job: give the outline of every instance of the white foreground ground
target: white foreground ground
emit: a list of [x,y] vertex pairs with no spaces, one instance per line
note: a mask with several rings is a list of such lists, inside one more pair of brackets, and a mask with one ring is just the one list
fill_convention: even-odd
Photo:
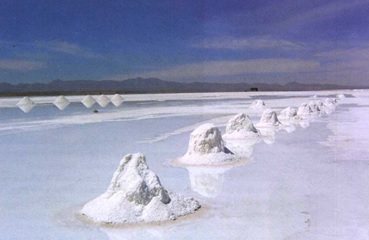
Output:
[[[189,239],[312,240],[360,240],[369,239],[369,91],[334,91],[328,92],[228,93],[150,95],[124,95],[125,102],[118,108],[110,104],[105,109],[97,105],[88,110],[79,102],[83,97],[67,97],[71,103],[63,112],[53,105],[54,97],[31,98],[38,105],[27,114],[14,106],[19,99],[0,99],[0,239]],[[166,223],[119,227],[112,227],[90,224],[82,220],[78,214],[83,205],[104,191],[121,158],[130,152],[141,152],[146,155],[149,166],[160,178],[161,183],[170,191],[199,200],[202,208],[195,214]],[[248,108],[255,99],[262,99],[268,107],[277,112],[289,106],[296,108],[303,102],[309,102],[314,94],[323,101],[326,97],[333,97],[344,92],[348,97],[341,99],[333,113],[297,125],[291,129],[264,134],[263,141],[245,145],[245,150],[251,157],[244,165],[220,167],[193,167],[183,168],[170,165],[171,160],[183,156],[187,150],[190,133],[199,125],[210,122],[216,125],[223,133],[229,118],[238,113],[246,113],[255,124],[259,121],[261,112]],[[91,113],[94,108],[99,110],[98,114]]]

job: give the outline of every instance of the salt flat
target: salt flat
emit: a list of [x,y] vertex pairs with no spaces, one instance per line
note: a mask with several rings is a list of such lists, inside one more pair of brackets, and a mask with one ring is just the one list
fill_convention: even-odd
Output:
[[[52,104],[56,97],[45,97],[32,98],[37,105],[30,113],[26,114],[14,106],[19,99],[13,98],[0,99],[0,150],[1,154],[0,195],[0,239],[238,239],[312,239],[316,240],[325,239],[369,239],[369,189],[367,185],[369,178],[369,131],[367,121],[369,115],[369,91],[329,91],[323,92],[228,93],[124,95],[125,102],[117,108],[111,104],[104,108],[96,106],[100,113],[95,114],[80,103],[82,96],[67,97],[71,103],[63,112]],[[145,154],[149,166],[160,178],[161,183],[169,190],[198,200],[202,206],[199,211],[189,216],[168,223],[132,225],[121,227],[110,227],[91,224],[81,220],[78,214],[83,205],[105,191],[120,160],[125,154],[138,152]],[[339,101],[335,111],[331,114],[308,120],[310,124],[296,124],[293,131],[279,130],[263,141],[241,147],[252,157],[244,164],[235,166],[201,167],[177,167],[170,164],[172,160],[182,156],[186,153],[190,134],[196,127],[208,122],[215,124],[223,133],[228,119],[238,113],[247,113],[255,124],[260,120],[261,111],[248,108],[255,99],[262,99],[266,106],[277,112],[289,106],[296,108],[302,103],[311,101],[314,94],[323,100],[327,97],[333,97],[343,92],[347,97]]]

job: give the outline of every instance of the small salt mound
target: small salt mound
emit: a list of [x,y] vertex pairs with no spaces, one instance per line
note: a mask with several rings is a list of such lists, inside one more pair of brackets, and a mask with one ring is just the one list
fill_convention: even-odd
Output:
[[96,102],[96,101],[92,96],[88,95],[86,96],[85,96],[81,102],[86,108],[91,108]]
[[336,106],[336,100],[331,98],[326,98],[323,103],[324,109],[324,111],[326,114],[330,114],[335,110]]
[[319,100],[320,101],[315,101],[316,104],[319,111],[323,111],[325,107],[324,108],[324,103],[323,102]]
[[159,179],[155,173],[148,168],[144,154],[127,154],[121,161],[118,168],[114,174],[111,183],[106,192],[95,199],[89,202],[82,208],[81,213],[93,221],[98,223],[109,224],[117,224],[147,222],[157,222],[170,220],[174,220],[178,217],[192,213],[200,208],[200,204],[195,200],[191,198],[186,198],[178,194],[169,192],[162,186]]
[[187,153],[181,158],[176,161],[178,164],[185,165],[213,165],[231,163],[240,160],[231,153],[228,149],[224,147],[224,143],[219,129],[212,124],[208,123],[200,126],[193,131],[190,136],[189,145]]
[[336,97],[338,99],[343,99],[347,97],[343,94],[337,94]]
[[278,119],[276,112],[271,110],[272,109],[266,109],[263,113],[259,123],[255,125],[258,127],[277,127],[281,125],[282,125],[280,121]]
[[118,94],[116,94],[111,98],[111,102],[112,102],[114,106],[119,107],[124,101],[124,100],[122,96]]
[[334,99],[330,98],[326,98],[323,103],[324,106],[328,108],[335,108],[337,101]]
[[278,119],[281,120],[292,120],[296,118],[297,114],[297,113],[296,109],[295,109],[291,107],[286,107],[288,108],[283,109],[278,116]]
[[256,100],[251,104],[249,108],[251,109],[260,110],[264,109],[265,108],[265,104],[263,100],[258,100],[260,99]]
[[36,105],[29,97],[23,97],[16,105],[25,113],[27,113],[31,111]]
[[309,102],[309,104],[307,105],[309,105],[311,110],[313,113],[318,112],[320,111],[319,107],[317,103],[318,102],[313,101],[315,102],[311,101],[313,102]]
[[298,108],[297,112],[297,116],[301,117],[305,117],[309,115],[313,112],[309,104],[305,103],[301,104]]
[[227,125],[226,128],[226,132],[223,136],[223,139],[242,139],[252,137],[256,137],[260,136],[258,131],[254,126],[251,120],[246,114],[241,113],[236,115],[229,120]]
[[105,107],[110,103],[110,99],[105,95],[103,94],[99,96],[96,101],[101,107]]
[[69,106],[70,102],[68,99],[61,95],[62,96],[57,97],[53,103],[59,110],[63,110],[67,107]]

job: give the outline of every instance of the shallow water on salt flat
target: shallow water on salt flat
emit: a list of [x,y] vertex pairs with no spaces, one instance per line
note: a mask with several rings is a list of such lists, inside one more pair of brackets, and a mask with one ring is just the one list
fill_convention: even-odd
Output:
[[[296,130],[290,133],[282,130],[276,133],[273,144],[262,142],[247,147],[252,153],[250,161],[243,166],[214,168],[180,168],[169,165],[169,161],[184,154],[187,149],[189,134],[196,125],[206,121],[215,122],[223,130],[229,116],[241,112],[249,113],[255,124],[260,117],[260,112],[249,111],[248,106],[254,99],[241,96],[237,98],[222,93],[216,101],[201,97],[191,100],[191,96],[181,95],[185,100],[168,100],[159,102],[145,101],[125,103],[119,108],[109,107],[95,115],[76,102],[62,112],[51,106],[36,107],[28,115],[15,108],[1,108],[0,141],[1,162],[0,187],[0,239],[225,239],[368,239],[369,191],[367,184],[369,177],[369,130],[366,124],[369,107],[365,105],[369,97],[367,92],[350,92],[356,97],[343,99],[331,115],[325,115],[315,120],[306,129],[296,125]],[[124,155],[132,152],[143,152],[146,156],[149,167],[158,174],[162,183],[167,189],[198,199],[204,206],[201,212],[185,219],[166,224],[119,228],[99,227],[82,222],[75,215],[83,204],[105,191],[120,160]],[[310,93],[265,94],[266,104],[276,110],[289,106],[297,107],[301,103],[309,100]],[[318,95],[335,94],[327,91]]]

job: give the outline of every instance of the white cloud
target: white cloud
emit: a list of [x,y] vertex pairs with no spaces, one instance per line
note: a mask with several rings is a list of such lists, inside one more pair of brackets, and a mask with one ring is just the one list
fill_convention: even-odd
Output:
[[328,81],[339,83],[346,85],[368,85],[367,82],[369,78],[369,47],[364,46],[362,47],[358,47],[346,49],[336,49],[328,51],[321,52],[315,55],[321,63],[321,69],[310,76],[313,79],[325,79]]
[[18,60],[0,60],[0,69],[10,70],[19,71],[28,71],[40,69],[45,68],[45,63],[36,61]]
[[256,60],[234,61],[213,61],[190,64],[174,67],[173,68],[134,74],[127,74],[117,75],[108,79],[124,80],[123,79],[138,77],[154,77],[168,80],[183,79],[199,79],[209,77],[216,77],[258,73],[290,73],[312,71],[319,68],[319,62],[308,60],[284,59],[254,59]]
[[352,59],[361,60],[369,60],[369,48],[365,47],[361,48],[359,47],[355,47],[357,48],[343,49],[337,49],[329,51],[322,52],[317,54],[316,56],[332,60],[354,60]]
[[71,43],[63,41],[55,40],[47,42],[37,42],[36,45],[41,48],[45,48],[51,51],[63,53],[82,57],[87,58],[97,58],[101,57],[100,55],[88,50],[81,47],[76,44]]
[[303,49],[302,44],[292,42],[287,40],[281,39],[274,39],[270,37],[252,38],[240,38],[224,37],[222,38],[216,38],[206,39],[199,43],[193,44],[194,47],[214,49],[231,49],[235,50],[244,49],[273,49],[294,50]]
[[369,67],[368,69],[369,63],[369,48],[365,47],[362,48],[358,47],[357,48],[343,49],[339,49],[318,53],[316,56],[320,58],[325,62],[324,66],[327,71],[332,71],[341,72],[348,71],[346,72],[354,71],[358,71],[364,73],[362,74],[368,77]]

